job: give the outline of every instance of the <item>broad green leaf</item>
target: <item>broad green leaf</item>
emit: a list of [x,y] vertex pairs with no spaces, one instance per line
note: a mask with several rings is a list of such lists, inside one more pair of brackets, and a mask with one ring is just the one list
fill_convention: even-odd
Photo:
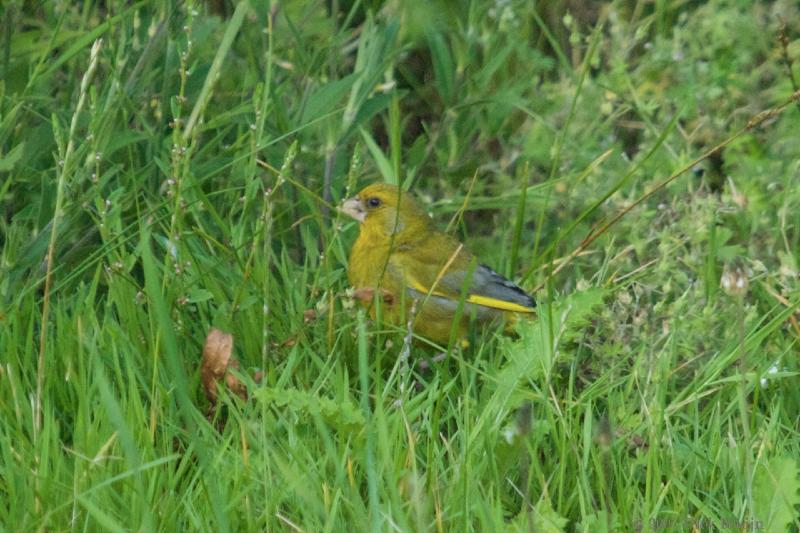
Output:
[[349,402],[336,400],[319,396],[309,392],[292,388],[287,389],[266,387],[256,391],[255,396],[259,401],[277,409],[285,409],[294,413],[300,419],[309,420],[309,415],[318,415],[328,424],[337,429],[348,433],[357,432],[363,428],[365,423],[363,415],[359,407]]
[[4,157],[0,158],[0,172],[8,172],[12,170],[14,166],[19,160],[23,153],[25,143],[21,142],[12,148]]
[[515,516],[510,525],[509,531],[522,533],[532,531],[544,533],[560,533],[565,531],[565,527],[568,523],[568,519],[562,516],[556,511],[553,508],[549,498],[543,496],[536,504],[532,510],[528,511],[524,510]]
[[311,122],[331,112],[338,106],[349,92],[353,84],[357,78],[356,74],[351,74],[341,79],[330,82],[318,88],[308,99],[299,124]]
[[[554,362],[559,346],[573,338],[601,304],[607,291],[597,286],[582,292],[577,292],[569,295],[562,300],[554,302],[549,310],[544,304],[539,307],[538,316],[536,320],[520,320],[517,325],[518,339],[512,341],[504,337],[502,348],[509,360],[499,374],[497,390],[505,394],[510,394],[525,381],[541,379]],[[512,401],[506,408],[513,408],[516,402]]]
[[789,457],[779,457],[761,463],[757,466],[753,482],[753,494],[755,502],[755,521],[760,524],[759,529],[770,532],[786,532],[789,524],[798,519],[798,514],[794,507],[800,505],[800,479],[796,460]]
[[397,178],[394,174],[391,163],[372,137],[363,127],[361,130],[362,137],[380,172],[386,182],[392,184],[397,184]]
[[431,32],[428,36],[428,44],[431,54],[437,88],[443,101],[449,104],[453,103],[454,95],[454,76],[455,68],[448,44],[442,34],[438,32]]
[[197,288],[190,291],[188,297],[188,301],[191,303],[198,303],[203,302],[209,300],[213,298],[213,294],[208,290],[200,288]]

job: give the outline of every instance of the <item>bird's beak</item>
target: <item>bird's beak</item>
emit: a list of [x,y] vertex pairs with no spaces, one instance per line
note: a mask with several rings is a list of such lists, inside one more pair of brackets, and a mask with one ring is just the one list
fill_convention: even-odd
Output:
[[366,212],[360,199],[355,197],[345,200],[338,209],[341,212],[355,219],[361,223],[363,223],[366,216]]

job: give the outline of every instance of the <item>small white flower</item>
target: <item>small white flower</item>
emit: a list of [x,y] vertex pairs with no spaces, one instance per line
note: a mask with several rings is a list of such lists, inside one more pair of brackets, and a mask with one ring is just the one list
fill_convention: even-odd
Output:
[[773,364],[768,370],[765,376],[763,376],[760,380],[761,387],[766,387],[768,383],[769,376],[772,375],[776,374],[779,370],[777,364]]

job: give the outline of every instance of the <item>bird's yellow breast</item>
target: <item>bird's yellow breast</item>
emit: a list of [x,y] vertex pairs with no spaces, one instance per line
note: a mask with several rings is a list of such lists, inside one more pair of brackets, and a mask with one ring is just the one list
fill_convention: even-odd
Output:
[[412,326],[415,334],[446,345],[454,333],[457,338],[465,336],[472,321],[483,323],[517,314],[533,314],[535,301],[515,284],[488,267],[478,263],[474,255],[453,237],[436,230],[426,212],[412,197],[393,186],[377,184],[366,188],[343,204],[342,211],[359,221],[359,235],[351,251],[348,269],[348,277],[359,301],[368,308],[374,320],[380,312],[383,322],[405,329],[413,313]]

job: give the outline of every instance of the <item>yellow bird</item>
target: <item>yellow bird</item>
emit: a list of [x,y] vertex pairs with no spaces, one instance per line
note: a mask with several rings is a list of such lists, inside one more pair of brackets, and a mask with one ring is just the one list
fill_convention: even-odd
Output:
[[472,319],[481,324],[535,312],[535,301],[518,286],[490,268],[477,262],[473,254],[455,239],[436,229],[430,217],[411,195],[394,186],[374,183],[343,203],[340,210],[360,222],[360,231],[349,258],[348,278],[359,300],[368,307],[374,320],[376,313],[373,297],[377,290],[382,297],[382,320],[404,328],[414,310],[412,326],[414,333],[443,345],[448,345],[454,327],[453,323],[461,305],[461,316],[455,327],[456,340],[465,337]]

